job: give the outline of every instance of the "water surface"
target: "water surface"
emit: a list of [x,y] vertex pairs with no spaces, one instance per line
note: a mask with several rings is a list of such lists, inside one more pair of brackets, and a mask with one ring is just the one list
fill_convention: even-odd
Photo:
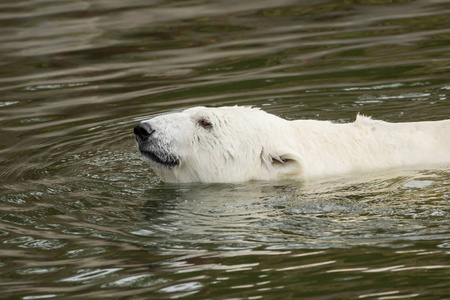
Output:
[[288,119],[315,119],[349,122],[359,113],[394,122],[449,119],[450,7],[447,1],[239,1],[50,1],[26,0],[0,4],[0,283],[3,298],[13,299],[90,298],[297,299],[301,298],[354,299],[444,298],[450,296],[450,168],[391,170],[374,174],[323,179],[311,182],[255,182],[236,184],[163,184],[139,157],[131,130],[138,121],[193,106],[252,105]]

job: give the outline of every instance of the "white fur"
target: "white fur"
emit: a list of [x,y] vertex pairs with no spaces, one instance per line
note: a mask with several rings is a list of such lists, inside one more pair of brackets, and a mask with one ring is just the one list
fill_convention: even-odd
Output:
[[[359,115],[354,123],[336,124],[326,121],[306,120],[288,121],[258,109],[241,107],[228,107],[214,108],[196,107],[177,113],[160,116],[146,121],[155,131],[147,141],[137,143],[141,151],[157,151],[160,157],[176,157],[180,165],[169,167],[156,162],[147,157],[152,167],[164,182],[238,182],[252,180],[305,179],[317,177],[332,176],[355,172],[368,172],[383,169],[409,166],[428,167],[450,163],[450,120],[430,122],[392,123],[375,120]],[[205,128],[198,122],[203,119],[208,119],[212,124],[212,128]]]

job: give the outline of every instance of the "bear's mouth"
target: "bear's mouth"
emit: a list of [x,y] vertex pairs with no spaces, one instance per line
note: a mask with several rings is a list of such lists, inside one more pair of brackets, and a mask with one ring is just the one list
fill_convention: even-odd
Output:
[[147,158],[161,165],[171,168],[178,166],[180,163],[179,159],[171,155],[163,154],[157,152],[149,151],[143,150],[145,151],[141,151],[142,155],[143,155]]

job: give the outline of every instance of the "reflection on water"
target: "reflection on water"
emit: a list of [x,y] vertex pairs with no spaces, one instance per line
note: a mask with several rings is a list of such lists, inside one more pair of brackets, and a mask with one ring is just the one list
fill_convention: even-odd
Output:
[[[198,243],[207,243],[209,248],[228,249],[251,249],[263,246],[266,249],[344,248],[360,245],[399,247],[413,246],[412,240],[425,240],[432,236],[436,238],[447,231],[446,221],[449,213],[446,202],[439,198],[441,186],[448,178],[448,174],[444,172],[427,174],[417,173],[406,173],[395,177],[391,174],[385,177],[351,181],[335,182],[319,182],[308,185],[289,183],[285,185],[273,185],[266,183],[252,183],[244,185],[211,185],[190,186],[178,189],[152,189],[142,209],[149,226],[132,233],[142,236],[154,237],[155,233],[174,247],[189,244],[194,240]],[[427,199],[426,207],[419,206]]]
[[351,298],[388,299],[421,297],[444,298],[450,294],[448,283],[450,236],[449,216],[450,175],[448,168],[433,170],[393,170],[356,178],[334,178],[311,182],[254,182],[238,184],[188,185],[162,184],[139,158],[131,130],[138,121],[170,111],[197,105],[252,105],[289,119],[317,118],[343,122],[353,120],[358,112],[389,121],[435,120],[449,118],[449,6],[447,1],[329,1],[215,1],[204,3],[193,1],[91,1],[63,2],[30,0],[0,4],[0,265],[1,287],[5,297],[16,299],[130,297],[155,298],[193,297],[198,298]]

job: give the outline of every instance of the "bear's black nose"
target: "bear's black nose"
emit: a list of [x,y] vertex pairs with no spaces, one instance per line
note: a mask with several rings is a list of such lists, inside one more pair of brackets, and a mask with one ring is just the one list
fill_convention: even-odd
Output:
[[155,130],[151,128],[151,126],[147,123],[144,122],[134,127],[134,134],[138,137],[144,140],[145,139],[146,139],[155,132]]

